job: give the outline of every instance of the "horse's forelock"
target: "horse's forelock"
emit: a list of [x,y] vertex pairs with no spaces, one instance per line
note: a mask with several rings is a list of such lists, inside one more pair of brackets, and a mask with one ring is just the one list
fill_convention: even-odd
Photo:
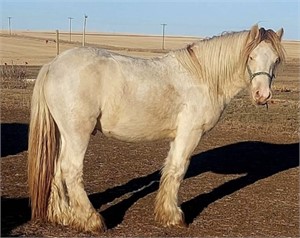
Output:
[[265,34],[266,36],[265,41],[271,43],[278,56],[280,60],[280,62],[284,62],[285,60],[285,52],[282,44],[278,36],[273,30],[269,29],[268,29]]

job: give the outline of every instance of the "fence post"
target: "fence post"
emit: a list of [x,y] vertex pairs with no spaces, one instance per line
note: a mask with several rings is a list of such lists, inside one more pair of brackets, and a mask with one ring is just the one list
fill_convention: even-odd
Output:
[[56,55],[59,55],[59,30],[56,30]]

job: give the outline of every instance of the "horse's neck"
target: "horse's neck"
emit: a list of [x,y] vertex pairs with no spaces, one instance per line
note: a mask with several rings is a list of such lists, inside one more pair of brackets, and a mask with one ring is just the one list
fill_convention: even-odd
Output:
[[219,94],[218,98],[219,102],[224,104],[225,105],[226,105],[240,92],[247,87],[248,84],[247,83],[241,76],[239,72],[238,72],[232,76],[231,81],[230,79],[226,80],[226,82],[224,85],[224,89],[223,89],[221,94]]
[[234,71],[229,75],[224,76],[223,78],[221,77],[215,79],[215,83],[209,86],[212,93],[211,92],[211,97],[220,104],[220,107],[225,108],[228,103],[240,92],[245,89],[248,85],[247,81],[245,78],[245,74],[241,73],[240,70],[235,70],[237,71]]
[[200,66],[199,75],[199,83],[204,83],[208,84],[213,98],[217,99],[220,103],[227,104],[236,95],[247,86],[247,82],[245,79],[245,72],[242,72],[241,58],[241,53],[247,33],[239,33],[234,37],[220,37],[217,39],[211,41],[199,42],[195,49],[196,60],[197,58]]

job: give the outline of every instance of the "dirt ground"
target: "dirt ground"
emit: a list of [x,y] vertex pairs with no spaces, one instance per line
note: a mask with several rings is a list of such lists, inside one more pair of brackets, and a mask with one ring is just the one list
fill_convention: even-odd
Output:
[[[105,218],[108,229],[105,233],[95,234],[78,232],[70,228],[48,223],[32,222],[30,218],[26,169],[27,161],[27,143],[30,101],[32,90],[32,83],[14,79],[1,81],[1,236],[36,236],[40,237],[93,236],[110,237],[114,236],[143,237],[210,237],[299,237],[299,95],[300,86],[299,58],[289,56],[284,70],[275,81],[273,98],[268,108],[254,106],[251,102],[247,91],[242,92],[230,103],[216,127],[204,136],[193,155],[190,166],[179,192],[181,206],[185,214],[188,228],[164,228],[155,222],[153,214],[155,196],[158,188],[159,172],[169,148],[169,141],[160,141],[140,143],[126,143],[104,137],[99,133],[91,138],[84,165],[84,176],[85,188],[93,205]],[[27,75],[35,77],[40,66],[27,66]]]

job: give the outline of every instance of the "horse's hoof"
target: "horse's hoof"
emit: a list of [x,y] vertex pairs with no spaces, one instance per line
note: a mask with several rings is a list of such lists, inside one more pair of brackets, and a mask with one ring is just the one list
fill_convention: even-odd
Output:
[[185,221],[183,212],[179,209],[179,212],[166,214],[160,213],[162,214],[155,212],[155,220],[159,223],[165,227],[176,227],[187,228],[188,226]]
[[88,220],[85,227],[84,226],[84,230],[94,233],[101,233],[106,231],[107,229],[106,225],[103,218],[100,214],[95,212],[92,215]]
[[179,223],[178,223],[177,227],[182,228],[188,228],[188,226],[184,219]]
[[183,228],[188,228],[188,227],[187,223],[183,220],[177,221],[173,222],[175,221],[158,221],[158,220],[156,221],[162,225],[162,226],[170,228],[174,227]]

